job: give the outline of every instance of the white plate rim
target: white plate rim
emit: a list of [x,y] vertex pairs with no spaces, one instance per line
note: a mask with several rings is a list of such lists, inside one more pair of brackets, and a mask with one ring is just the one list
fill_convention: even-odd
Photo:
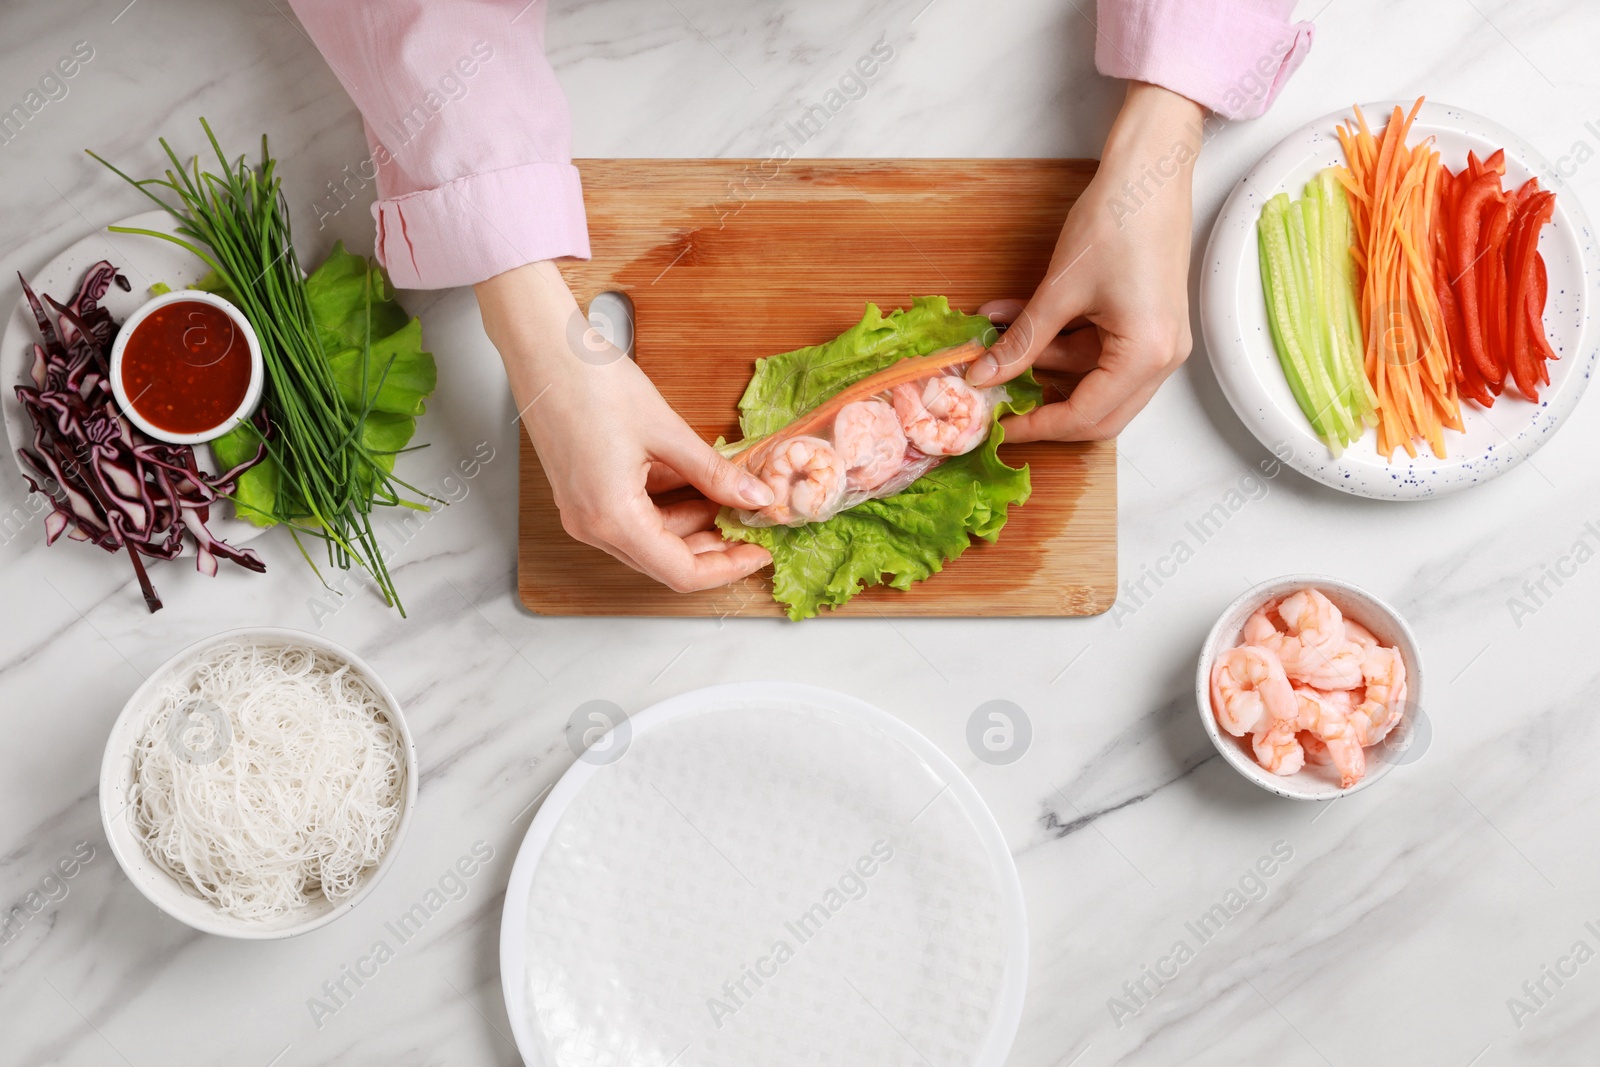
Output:
[[[633,744],[642,734],[671,721],[701,713],[711,704],[733,700],[774,700],[819,704],[828,710],[857,717],[890,735],[941,777],[974,826],[995,871],[1006,910],[1008,953],[989,1031],[974,1067],[1003,1067],[1020,1023],[1026,992],[1028,965],[1028,929],[1024,896],[1015,863],[993,814],[961,769],[923,734],[873,704],[834,690],[798,683],[770,681],[727,683],[694,690],[660,701],[625,720]],[[526,971],[527,905],[535,872],[554,831],[574,799],[604,765],[579,759],[566,770],[542,803],[521,844],[506,888],[500,935],[501,986],[514,1041],[527,1067],[551,1067],[537,1050],[533,1023],[522,992]]]
[[[1256,255],[1256,219],[1263,199],[1283,190],[1297,197],[1301,190],[1284,188],[1286,179],[1314,152],[1304,151],[1307,141],[1318,136],[1338,153],[1335,124],[1353,119],[1353,108],[1331,112],[1295,129],[1280,140],[1234,186],[1213,224],[1203,258],[1199,289],[1201,329],[1213,371],[1234,412],[1258,440],[1296,470],[1325,485],[1355,495],[1384,500],[1426,500],[1487,482],[1526,462],[1572,414],[1592,374],[1600,344],[1591,310],[1600,305],[1600,250],[1578,195],[1569,184],[1557,187],[1555,226],[1568,232],[1579,253],[1583,277],[1577,288],[1581,326],[1574,350],[1564,355],[1540,406],[1530,407],[1525,426],[1544,423],[1537,433],[1519,432],[1498,455],[1452,449],[1448,460],[1438,461],[1424,447],[1414,462],[1398,450],[1393,464],[1382,470],[1333,459],[1297,410],[1281,410],[1255,386],[1248,359],[1238,357],[1243,335],[1241,301],[1260,298],[1238,284],[1243,255]],[[1417,124],[1450,128],[1465,138],[1489,140],[1550,187],[1547,176],[1557,173],[1539,152],[1514,132],[1470,110],[1429,100],[1422,105]],[[1396,105],[1408,113],[1415,101],[1392,100],[1360,105],[1370,123],[1381,125]],[[1464,417],[1484,418],[1475,405],[1462,403]],[[1446,430],[1447,447],[1460,436]]]

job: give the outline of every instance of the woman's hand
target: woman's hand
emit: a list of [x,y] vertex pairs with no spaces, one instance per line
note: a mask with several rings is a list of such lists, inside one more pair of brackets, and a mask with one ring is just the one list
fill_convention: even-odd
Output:
[[[727,543],[711,522],[720,505],[756,509],[772,502],[772,490],[714,451],[672,410],[632,360],[591,331],[555,266],[547,261],[518,268],[475,285],[486,332],[501,353],[518,407],[549,480],[565,531],[682,593],[735,582],[771,562],[769,554],[757,545]],[[658,506],[648,494],[688,483],[708,498]]]
[[1190,100],[1157,86],[1133,82],[1108,139],[1097,173],[1071,209],[1055,249],[1048,275],[1028,302],[996,301],[978,310],[1010,326],[988,354],[970,368],[966,380],[978,387],[1008,380],[1032,365],[1086,375],[1066,400],[1005,420],[1007,441],[1108,439],[1119,433],[1191,351],[1186,282],[1190,255],[1192,169],[1201,141],[1201,108]]

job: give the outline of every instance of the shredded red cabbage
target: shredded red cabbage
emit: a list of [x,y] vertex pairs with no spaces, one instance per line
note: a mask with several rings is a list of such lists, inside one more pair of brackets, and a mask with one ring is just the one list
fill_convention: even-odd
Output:
[[[233,492],[239,475],[266,456],[264,442],[252,459],[218,476],[208,476],[199,469],[192,448],[153,440],[129,423],[116,406],[109,378],[110,350],[119,326],[99,303],[113,283],[128,292],[130,282],[105,260],[90,267],[73,301],[65,306],[47,295],[43,299],[57,312],[54,324],[25,279],[21,281],[43,343],[35,343],[29,385],[18,385],[15,392],[34,425],[33,446],[18,449],[30,489],[47,497],[54,507],[46,519],[46,544],[53,544],[65,531],[72,540],[93,542],[109,552],[127,551],[150,612],[162,608],[140,556],[171,560],[181,552],[185,531],[196,545],[198,570],[215,576],[220,556],[259,573],[266,564],[251,550],[230,545],[212,535],[206,526],[213,503]],[[265,439],[270,431],[264,411],[255,420]]]

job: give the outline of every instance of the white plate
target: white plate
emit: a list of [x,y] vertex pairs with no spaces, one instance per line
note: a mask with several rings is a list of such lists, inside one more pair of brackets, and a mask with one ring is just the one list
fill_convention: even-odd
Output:
[[[116,266],[133,286],[127,293],[114,283],[101,302],[119,323],[150,298],[149,287],[160,281],[177,290],[192,285],[209,271],[203,262],[172,243],[147,236],[111,233],[102,229],[74,243],[26,280],[41,300],[46,293],[65,303],[75,294],[87,268],[104,259]],[[17,449],[32,444],[33,425],[15,395],[14,386],[27,383],[34,343],[38,341],[37,328],[25,297],[21,293],[0,341],[0,407],[3,411],[10,456],[22,471]],[[235,546],[249,542],[267,529],[233,518],[231,503],[216,508],[207,525],[215,537]],[[155,210],[124,219],[113,224],[174,233],[174,219],[164,211]],[[202,470],[218,474],[218,468],[208,446],[196,446],[196,459]],[[194,547],[186,536],[182,556],[193,557]]]
[[[1005,841],[977,793],[954,764],[911,727],[860,700],[822,689],[782,682],[711,687],[663,701],[619,725],[562,776],[529,828],[508,884],[501,933],[502,982],[512,1031],[526,1063],[540,1067],[694,1064],[698,1067],[843,1063],[891,1067],[997,1067],[1004,1063],[1020,1018],[1026,981],[1027,931],[1020,884]],[[626,748],[603,764],[594,756],[608,745]]]
[[[1553,222],[1542,234],[1539,247],[1548,267],[1549,291],[1544,320],[1548,340],[1559,359],[1548,364],[1551,380],[1538,405],[1505,392],[1490,410],[1462,402],[1464,433],[1444,430],[1447,459],[1438,459],[1423,445],[1414,460],[1399,449],[1390,463],[1377,450],[1373,429],[1336,460],[1313,433],[1292,397],[1269,334],[1258,260],[1257,220],[1264,202],[1280,190],[1298,200],[1307,182],[1321,169],[1344,161],[1334,127],[1354,114],[1340,111],[1316,120],[1285,138],[1244,177],[1226,201],[1208,242],[1200,286],[1201,325],[1215,374],[1234,409],[1263,445],[1281,452],[1292,467],[1336,489],[1373,498],[1403,500],[1427,498],[1484,482],[1514,467],[1544,444],[1572,411],[1589,380],[1600,344],[1590,313],[1600,295],[1600,250],[1574,190],[1557,188]],[[1425,102],[1408,136],[1409,144],[1433,136],[1443,164],[1455,171],[1464,166],[1469,149],[1483,158],[1499,147],[1506,151],[1506,184],[1515,187],[1534,175],[1547,187],[1554,170],[1532,147],[1502,126],[1459,108]],[[1374,131],[1385,125],[1396,101],[1361,107]]]

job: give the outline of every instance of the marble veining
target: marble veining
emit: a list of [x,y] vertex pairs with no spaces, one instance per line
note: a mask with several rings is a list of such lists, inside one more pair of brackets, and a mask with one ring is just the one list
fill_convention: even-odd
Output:
[[[607,698],[633,713],[674,693],[734,679],[783,679],[828,685],[872,702],[921,730],[963,768],[992,810],[1020,868],[1031,928],[1029,997],[1011,1061],[1019,1067],[1194,1064],[1557,1064],[1593,1062],[1600,1045],[1600,962],[1571,963],[1577,942],[1600,951],[1597,615],[1600,566],[1573,553],[1600,514],[1600,401],[1585,399],[1538,456],[1486,485],[1404,507],[1348,497],[1284,469],[1168,579],[1125,592],[1115,613],[1078,620],[540,620],[514,598],[516,436],[513,407],[469,293],[405,294],[441,364],[440,386],[406,469],[428,485],[486,441],[495,452],[467,494],[402,546],[394,571],[412,617],[403,621],[364,593],[319,613],[320,588],[285,537],[260,538],[268,575],[159,568],[166,611],[147,616],[123,562],[73,543],[47,549],[8,465],[0,480],[0,908],[25,900],[81,844],[93,854],[0,944],[0,1064],[515,1064],[498,977],[497,930],[510,863],[540,796],[573,760],[563,727],[582,702]],[[102,835],[94,793],[106,729],[141,678],[185,643],[250,623],[319,628],[380,670],[407,710],[422,760],[421,807],[398,864],[361,908],[318,933],[281,943],[243,944],[197,935],[154,910],[121,875]],[[573,109],[579,156],[757,155],[879,38],[896,52],[867,90],[802,150],[827,156],[1096,155],[1121,91],[1094,73],[1090,0],[830,0],[806,5],[598,0],[552,4],[548,43]],[[0,103],[17,99],[77,40],[93,44],[95,60],[0,153],[0,299],[65,245],[143,205],[80,149],[150,170],[161,134],[192,150],[201,113],[241,148],[266,130],[282,163],[304,256],[315,262],[336,240],[371,247],[365,201],[316,224],[323,184],[366,153],[356,112],[279,0],[219,5],[190,0],[8,5],[0,19]],[[1191,707],[1194,655],[1218,612],[1250,584],[1299,570],[1338,574],[1391,600],[1416,629],[1430,671],[1427,751],[1370,790],[1326,806],[1297,805],[1256,789],[1213,755]],[[1600,10],[1573,0],[1534,4],[1312,0],[1317,46],[1268,116],[1220,130],[1204,149],[1196,177],[1195,262],[1226,193],[1277,140],[1310,119],[1358,101],[1425,94],[1508,125],[1552,161],[1569,160],[1559,191],[1600,219],[1600,163],[1572,155],[1600,113],[1592,56]],[[1200,350],[1120,440],[1121,577],[1136,583],[1211,505],[1268,456],[1231,410]],[[481,840],[495,852],[464,900],[445,910],[335,1014],[315,1019],[307,1003],[451,862]],[[1030,751],[1005,767],[982,762],[966,743],[972,710],[997,697],[1022,706],[1034,726]],[[1190,929],[1232,891],[1245,901],[1221,927]],[[1258,890],[1243,881],[1263,858],[1284,855]]]

